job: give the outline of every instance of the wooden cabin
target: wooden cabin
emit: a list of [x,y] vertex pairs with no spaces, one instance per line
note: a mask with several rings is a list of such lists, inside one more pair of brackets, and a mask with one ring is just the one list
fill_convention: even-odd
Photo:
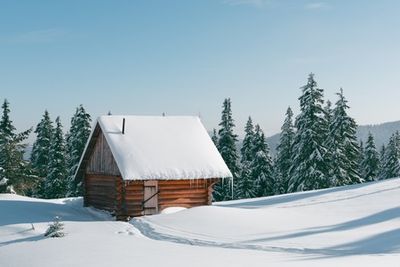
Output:
[[232,175],[198,117],[184,116],[113,116],[109,115],[98,118],[80,161],[75,179],[82,182],[84,189],[84,205],[112,212],[119,219],[125,219],[129,217],[156,214],[168,207],[192,207],[211,204],[213,185],[222,178],[230,178]]

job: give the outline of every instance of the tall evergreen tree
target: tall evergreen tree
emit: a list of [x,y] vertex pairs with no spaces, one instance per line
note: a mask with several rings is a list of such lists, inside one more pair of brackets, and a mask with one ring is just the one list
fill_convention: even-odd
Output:
[[254,137],[254,128],[253,123],[251,117],[249,117],[245,127],[245,135],[241,149],[241,169],[240,176],[235,184],[236,192],[235,194],[237,198],[250,198],[255,197],[257,192],[255,186],[255,182],[252,178],[251,173],[251,163],[254,157],[253,153]]
[[224,100],[223,104],[223,108],[220,125],[219,123],[220,128],[218,132],[219,136],[218,143],[218,149],[222,157],[233,175],[233,179],[231,180],[226,179],[223,180],[215,186],[214,197],[217,201],[231,199],[232,197],[233,186],[232,181],[235,181],[238,176],[240,171],[239,164],[238,154],[236,149],[237,135],[233,131],[235,126],[234,121],[232,115],[231,105],[231,101],[229,98]]
[[323,103],[323,89],[318,88],[316,81],[314,79],[314,74],[310,74],[306,85],[302,87],[302,96],[299,98],[300,102],[300,113],[296,119],[295,125],[297,129],[294,139],[293,146],[294,151],[292,159],[292,165],[290,171],[289,192],[309,190],[329,187],[329,181],[327,177],[327,169],[325,156],[326,152],[326,148],[324,145],[324,140],[327,132],[326,125],[327,124],[324,115],[324,111],[322,107]]
[[216,129],[214,127],[213,132],[211,138],[215,146],[216,145],[217,147],[218,143],[218,137]]
[[332,177],[333,181],[333,185],[343,185],[362,182],[359,173],[359,165],[358,161],[359,157],[359,149],[356,135],[357,125],[354,120],[346,113],[349,107],[341,89],[339,93],[338,92],[339,99],[336,103],[333,113],[332,123],[330,129],[331,142],[329,145],[332,149],[333,153],[330,161],[333,167]]
[[257,185],[252,174],[252,167],[251,162],[246,162],[241,166],[241,170],[240,177],[237,178],[237,182],[235,184],[235,198],[239,199],[256,197],[258,192],[257,189]]
[[2,106],[2,116],[0,122],[0,164],[2,185],[1,187],[3,191],[14,191],[24,194],[25,192],[25,183],[31,183],[27,178],[32,178],[30,175],[30,167],[27,161],[23,157],[25,151],[26,145],[24,142],[28,137],[32,129],[30,129],[20,133],[16,133],[16,129],[13,125],[9,115],[10,111],[9,102],[5,99]]
[[77,168],[84,149],[91,132],[91,118],[82,105],[76,108],[76,111],[71,120],[71,127],[66,139],[67,141],[67,159],[68,181],[68,196],[77,196],[82,195],[83,191],[82,181],[74,179]]
[[255,128],[254,139],[253,152],[254,156],[250,164],[251,176],[255,183],[257,191],[257,196],[261,197],[262,196],[272,195],[275,194],[274,185],[275,187],[275,182],[273,176],[273,164],[268,145],[265,140],[265,136],[259,125],[256,125]]
[[253,121],[252,121],[251,117],[249,117],[246,124],[245,129],[245,137],[244,137],[241,149],[241,162],[251,161],[253,157],[253,145],[255,136],[254,129]]
[[37,192],[40,197],[43,193],[43,186],[44,180],[48,173],[47,169],[49,162],[49,155],[51,138],[53,130],[52,122],[50,118],[49,114],[46,109],[41,120],[37,126],[34,132],[37,136],[32,148],[31,159],[32,166],[35,171],[40,179],[39,184],[38,192]]
[[59,198],[67,196],[67,173],[65,155],[65,143],[61,122],[58,116],[55,122],[57,127],[53,130],[49,154],[48,174],[45,181],[45,196],[48,198]]
[[379,174],[379,155],[376,148],[374,138],[371,133],[369,133],[365,148],[363,160],[361,164],[362,168],[362,178],[366,181],[373,181],[377,179]]
[[332,102],[329,99],[328,101],[327,99],[326,104],[324,108],[324,113],[326,124],[328,125],[327,127],[332,124],[333,116]]
[[364,174],[363,163],[365,155],[364,141],[360,140],[359,145],[359,149],[358,166],[359,167],[358,170],[360,175],[363,176]]
[[380,161],[379,170],[378,179],[385,179],[385,175],[386,157],[386,149],[385,145],[382,145],[379,154],[379,163]]
[[293,113],[290,107],[287,108],[285,120],[281,128],[280,141],[277,147],[277,152],[275,168],[276,184],[276,193],[286,193],[288,189],[288,185],[290,176],[289,171],[292,165],[293,153],[293,144],[295,133],[293,122]]
[[384,164],[383,169],[383,179],[398,177],[400,174],[400,134],[398,131],[392,135],[386,148]]
[[326,148],[325,160],[327,169],[327,175],[329,179],[329,184],[332,185],[334,179],[331,177],[334,177],[334,167],[332,163],[334,154],[335,153],[334,148],[331,144],[335,143],[334,142],[334,135],[333,135],[331,130],[333,125],[333,113],[332,104],[330,100],[327,100],[324,109],[324,113],[326,134],[324,142],[324,145]]

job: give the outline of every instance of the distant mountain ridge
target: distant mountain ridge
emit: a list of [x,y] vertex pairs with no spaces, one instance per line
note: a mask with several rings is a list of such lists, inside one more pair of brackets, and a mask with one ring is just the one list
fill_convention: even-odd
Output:
[[[379,124],[371,125],[366,125],[358,126],[357,133],[357,138],[365,142],[367,138],[369,131],[374,136],[376,145],[379,152],[382,145],[387,144],[391,135],[395,132],[400,130],[400,121],[395,121],[393,122],[388,122]],[[279,143],[280,134],[278,133],[267,138],[266,140],[271,150],[271,152],[274,156],[276,153],[276,148]]]

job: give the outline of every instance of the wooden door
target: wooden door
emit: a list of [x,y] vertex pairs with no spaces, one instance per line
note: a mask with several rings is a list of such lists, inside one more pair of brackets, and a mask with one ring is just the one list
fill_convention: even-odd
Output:
[[144,200],[143,209],[144,215],[148,215],[157,214],[158,212],[158,181],[144,181]]

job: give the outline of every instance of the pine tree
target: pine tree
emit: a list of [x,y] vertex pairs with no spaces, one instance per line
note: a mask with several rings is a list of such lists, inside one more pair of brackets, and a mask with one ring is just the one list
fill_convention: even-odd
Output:
[[329,134],[331,142],[329,145],[332,149],[332,153],[330,162],[333,169],[331,178],[334,186],[358,183],[362,181],[359,174],[359,165],[358,161],[359,157],[359,149],[356,135],[357,125],[354,120],[347,114],[347,110],[349,107],[341,89],[339,93],[337,93],[339,99],[336,103],[335,107],[333,111],[333,116]]
[[329,100],[327,100],[324,109],[324,115],[327,126],[328,127],[332,124],[333,118],[332,102]]
[[288,189],[289,178],[290,178],[289,170],[292,165],[293,151],[293,143],[295,134],[293,122],[293,113],[290,107],[287,108],[285,120],[281,128],[280,141],[279,145],[277,147],[277,152],[275,168],[276,187],[277,187],[275,191],[277,194],[286,193]]
[[3,193],[8,191],[7,188],[8,183],[8,179],[5,174],[5,170],[1,167],[0,168],[0,193]]
[[71,120],[71,125],[69,133],[66,138],[67,142],[67,159],[68,181],[68,196],[77,196],[82,195],[83,188],[81,180],[75,180],[75,173],[77,169],[79,162],[86,144],[91,132],[91,118],[82,105],[80,105],[76,110],[74,115]]
[[216,145],[217,147],[218,143],[218,137],[216,129],[214,127],[213,132],[211,138],[215,146]]
[[400,174],[400,135],[398,131],[392,135],[386,148],[384,164],[383,169],[383,179],[398,177]]
[[37,136],[32,148],[31,159],[32,166],[35,171],[40,179],[37,191],[37,196],[42,196],[43,192],[44,180],[48,173],[47,169],[49,162],[49,156],[51,137],[53,130],[52,122],[50,119],[49,113],[46,109],[42,119],[37,126],[34,132]]
[[[218,142],[218,149],[221,155],[231,172],[233,176],[233,182],[238,177],[240,170],[238,160],[238,156],[236,148],[237,136],[233,131],[233,129],[235,126],[234,121],[232,115],[231,105],[231,101],[229,98],[224,100],[220,126],[218,133],[219,137]],[[233,187],[232,180],[224,179],[215,186],[214,197],[217,201],[232,199],[232,192]]]
[[2,106],[2,116],[0,122],[0,166],[1,172],[2,190],[11,192],[15,190],[16,192],[24,194],[27,189],[26,184],[30,184],[34,178],[31,176],[29,163],[22,158],[25,151],[26,146],[23,142],[27,139],[32,129],[29,129],[20,133],[15,133],[16,130],[9,116],[10,112],[9,102],[5,99]]
[[359,150],[358,165],[358,169],[359,173],[363,178],[364,174],[363,161],[364,161],[365,153],[364,142],[361,140],[360,139],[359,146]]
[[363,173],[362,171],[362,176],[365,181],[373,181],[377,179],[379,174],[379,155],[376,149],[374,139],[371,133],[369,133],[365,148],[363,160],[361,165],[362,167]]
[[241,162],[247,162],[251,161],[254,155],[252,154],[253,152],[253,145],[255,136],[254,129],[253,121],[252,121],[251,117],[249,117],[245,127],[245,135],[241,149]]
[[245,135],[241,149],[241,171],[240,176],[235,184],[236,192],[235,194],[237,198],[251,198],[256,196],[255,182],[252,178],[251,173],[251,163],[254,157],[253,153],[254,137],[254,128],[253,123],[251,117],[249,117],[245,127]]
[[335,169],[332,163],[334,154],[335,153],[334,148],[331,144],[335,143],[334,142],[334,138],[335,138],[331,131],[333,124],[333,113],[332,104],[330,100],[327,100],[324,108],[324,112],[325,124],[326,134],[324,142],[324,146],[326,147],[325,161],[327,169],[327,175],[329,180],[329,184],[332,185],[334,184],[333,179],[334,181],[334,169]]
[[251,175],[252,179],[255,183],[258,197],[272,195],[275,193],[274,187],[275,183],[273,176],[273,165],[271,156],[270,156],[268,144],[266,143],[265,136],[259,125],[255,126],[254,140],[253,153],[254,157],[250,165]]
[[301,112],[296,119],[295,126],[297,129],[294,139],[293,146],[294,152],[292,158],[292,165],[290,171],[289,192],[309,190],[329,187],[330,185],[327,175],[327,166],[325,157],[326,153],[326,148],[324,145],[324,140],[326,136],[326,122],[324,116],[324,111],[322,107],[323,103],[323,89],[318,88],[313,75],[311,72],[308,79],[307,85],[302,87],[302,95],[299,99]]
[[61,122],[58,116],[55,122],[57,127],[53,130],[49,154],[48,174],[45,181],[45,196],[48,198],[61,198],[66,196],[67,192],[67,173],[65,155],[65,143],[63,135]]
[[236,184],[235,185],[235,197],[239,199],[249,198],[253,198],[257,196],[257,186],[252,175],[251,167],[251,162],[246,161],[242,166],[240,176],[237,180]]
[[386,149],[385,145],[382,145],[379,154],[379,160],[380,164],[379,169],[378,179],[385,179],[385,168],[384,168],[386,165]]

